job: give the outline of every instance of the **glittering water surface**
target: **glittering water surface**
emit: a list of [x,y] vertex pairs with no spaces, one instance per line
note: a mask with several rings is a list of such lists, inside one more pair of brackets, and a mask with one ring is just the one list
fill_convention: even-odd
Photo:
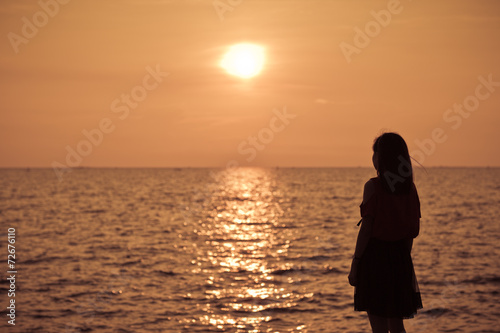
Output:
[[[356,237],[363,183],[375,174],[371,169],[276,169],[240,168],[231,170],[217,169],[75,169],[59,183],[51,169],[0,169],[1,244],[6,244],[8,226],[16,228],[17,279],[16,284],[16,327],[8,326],[6,312],[8,284],[4,278],[0,286],[2,307],[0,331],[25,332],[366,332],[370,329],[365,314],[353,311],[353,290],[346,281]],[[449,169],[431,168],[425,173],[417,169],[416,182],[422,205],[421,233],[414,243],[413,257],[424,305],[416,318],[405,322],[408,332],[499,332],[500,271],[498,239],[500,235],[500,169]]]

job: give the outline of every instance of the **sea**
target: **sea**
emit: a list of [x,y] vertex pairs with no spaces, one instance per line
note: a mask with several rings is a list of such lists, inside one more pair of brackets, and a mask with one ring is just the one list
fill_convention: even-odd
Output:
[[[377,174],[371,168],[270,168],[243,167],[230,169],[204,168],[74,168],[59,180],[52,169],[0,169],[0,275],[0,332],[11,332],[371,332],[366,313],[353,311],[353,290],[347,278],[358,232],[359,210],[364,182]],[[415,168],[415,182],[420,198],[422,215],[420,233],[414,242],[412,256],[424,306],[413,319],[405,320],[407,332],[500,332],[500,168],[440,168]]]

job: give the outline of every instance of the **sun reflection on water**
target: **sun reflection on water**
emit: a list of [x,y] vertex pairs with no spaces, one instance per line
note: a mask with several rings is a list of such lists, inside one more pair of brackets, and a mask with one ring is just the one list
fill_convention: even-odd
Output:
[[206,275],[205,292],[205,315],[198,319],[202,324],[213,326],[221,330],[241,330],[247,332],[260,332],[263,324],[272,320],[272,311],[292,307],[299,295],[289,290],[290,279],[272,273],[278,270],[287,269],[287,265],[281,261],[286,256],[289,245],[286,228],[280,228],[280,219],[284,214],[273,190],[273,177],[270,170],[254,168],[239,168],[218,172],[217,177],[219,183],[211,197],[211,210],[202,230],[197,230],[198,235],[205,238],[205,246],[200,250],[197,260],[202,267],[192,272]]

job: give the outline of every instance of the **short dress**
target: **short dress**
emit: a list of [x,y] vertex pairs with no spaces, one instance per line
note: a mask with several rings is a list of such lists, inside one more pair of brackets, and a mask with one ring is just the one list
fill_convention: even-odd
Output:
[[420,293],[408,244],[408,240],[417,237],[419,232],[420,204],[416,188],[413,184],[409,194],[392,194],[384,189],[379,178],[370,179],[375,190],[371,197],[360,205],[362,218],[369,215],[373,217],[373,225],[371,237],[361,259],[358,264],[357,282],[355,287],[354,302],[355,311],[366,311],[370,314],[388,318],[411,318],[423,307]]

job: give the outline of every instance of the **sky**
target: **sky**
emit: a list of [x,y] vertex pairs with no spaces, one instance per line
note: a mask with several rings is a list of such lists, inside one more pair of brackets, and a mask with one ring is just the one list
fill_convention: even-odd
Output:
[[[371,166],[371,146],[375,137],[385,131],[396,131],[405,138],[412,156],[424,166],[500,166],[500,1],[450,1],[256,0],[41,0],[31,1],[1,1],[0,6],[0,167],[222,167],[230,165],[320,167]],[[220,66],[220,61],[231,46],[240,43],[251,43],[265,48],[265,61],[261,73],[251,78],[233,76]]]

